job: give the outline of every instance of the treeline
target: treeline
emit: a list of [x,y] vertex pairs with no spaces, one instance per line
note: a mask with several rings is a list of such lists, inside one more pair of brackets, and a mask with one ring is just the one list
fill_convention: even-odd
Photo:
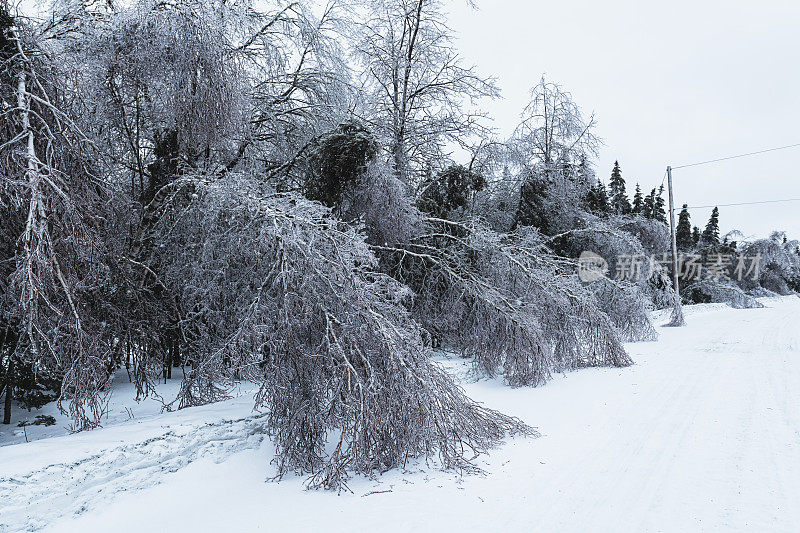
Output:
[[[785,295],[800,292],[800,242],[789,239],[785,232],[775,231],[768,238],[751,241],[736,241],[745,236],[737,229],[724,235],[720,234],[720,210],[715,206],[703,230],[692,224],[688,205],[684,203],[677,216],[676,243],[679,256],[679,277],[681,281],[681,299],[686,303],[726,302],[737,307],[758,307],[755,297]],[[587,206],[592,213],[602,217],[624,216],[646,218],[668,224],[663,195],[663,185],[653,189],[647,197],[643,197],[638,182],[632,203],[628,198],[619,162],[615,162],[607,187],[601,179],[590,189],[587,198]],[[662,246],[651,250],[652,255],[662,255],[670,251]]]
[[[675,299],[665,268],[637,280],[602,279],[587,285],[576,277],[576,258],[587,249],[609,258],[669,250],[661,190],[627,200],[620,169],[616,166],[608,192],[595,176],[592,163],[600,143],[592,116],[584,116],[567,91],[543,79],[534,87],[520,124],[510,139],[497,139],[472,104],[497,96],[497,88],[458,58],[439,1],[395,0],[331,3],[324,10],[303,2],[258,5],[204,0],[140,1],[123,4],[56,3],[45,20],[29,20],[4,10],[0,15],[0,96],[4,105],[0,130],[0,363],[7,423],[14,400],[33,407],[56,398],[79,430],[99,425],[114,373],[127,372],[141,399],[180,367],[181,391],[169,409],[219,401],[236,379],[261,384],[255,403],[269,414],[265,429],[276,440],[278,473],[302,472],[313,487],[341,488],[349,474],[380,472],[416,457],[438,457],[443,466],[474,470],[471,458],[513,433],[534,433],[525,423],[474,403],[428,355],[439,345],[472,357],[477,371],[515,386],[544,384],[553,373],[590,366],[631,364],[622,342],[656,338],[647,310],[668,305]],[[456,144],[469,156],[458,162],[447,150]]]

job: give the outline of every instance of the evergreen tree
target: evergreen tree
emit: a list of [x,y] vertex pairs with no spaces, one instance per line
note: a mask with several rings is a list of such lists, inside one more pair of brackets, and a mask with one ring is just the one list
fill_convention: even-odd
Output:
[[538,228],[543,234],[548,234],[550,230],[551,207],[550,194],[546,178],[535,174],[525,180],[520,190],[520,197],[514,226],[532,226]]
[[719,212],[717,207],[714,208],[705,229],[702,234],[701,241],[703,247],[709,250],[717,250],[720,244],[719,231]]
[[337,208],[341,203],[345,194],[354,188],[369,164],[376,159],[378,152],[378,144],[372,132],[356,120],[350,119],[341,123],[336,129],[321,136],[317,145],[310,151],[309,168],[304,185],[304,193],[307,198],[320,202],[328,207]]
[[699,228],[695,225],[692,229],[692,241],[695,246],[698,245],[701,237],[701,234]]
[[586,197],[586,204],[589,211],[597,215],[602,216],[609,213],[609,201],[607,192],[604,184],[598,179],[595,184],[591,186]]
[[656,203],[656,190],[654,187],[649,194],[643,199],[643,204],[641,214],[644,218],[654,218],[655,207]]
[[474,193],[482,190],[486,183],[484,176],[481,174],[461,165],[452,164],[442,171],[424,182],[422,192],[417,200],[417,207],[423,212],[439,218],[448,218],[453,211],[467,206]]
[[722,254],[735,254],[737,249],[737,241],[729,241],[729,237],[725,235],[718,251]]
[[597,181],[598,197],[598,203],[601,212],[605,213],[609,213],[611,208],[609,198],[605,184],[600,180]]
[[625,181],[621,174],[619,163],[616,160],[612,171],[609,189],[611,211],[619,215],[631,214],[631,205],[627,197],[626,192]]
[[683,204],[682,209],[679,215],[676,230],[676,236],[677,248],[681,251],[687,251],[692,249],[694,245],[692,234],[692,228],[690,222],[690,216],[687,204]]
[[663,197],[664,187],[665,186],[661,185],[658,190],[658,194],[654,197],[653,206],[653,213],[652,218],[664,223],[668,223],[666,213],[665,206],[665,202]]
[[635,214],[641,214],[643,209],[643,196],[639,184],[636,184],[635,193],[633,199],[632,212]]

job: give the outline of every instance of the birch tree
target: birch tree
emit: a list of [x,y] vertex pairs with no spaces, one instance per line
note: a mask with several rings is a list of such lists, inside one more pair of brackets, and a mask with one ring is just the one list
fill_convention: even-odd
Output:
[[589,174],[582,169],[596,153],[601,141],[594,132],[595,120],[593,115],[585,118],[569,93],[543,77],[531,91],[531,100],[522,113],[522,121],[515,131],[510,142],[518,166],[523,176],[516,218],[516,224],[537,226],[547,234],[565,230],[575,216],[575,209],[580,207],[593,183],[586,179]]
[[4,11],[2,15],[3,26],[1,83],[3,115],[2,142],[0,146],[0,208],[2,212],[4,280],[0,321],[4,329],[2,352],[6,360],[6,391],[8,399],[15,386],[9,380],[15,364],[58,372],[63,377],[61,396],[69,399],[69,411],[78,430],[89,427],[99,418],[108,377],[107,361],[114,342],[100,311],[103,293],[108,290],[108,251],[105,245],[107,185],[98,177],[94,146],[68,113],[62,74],[46,48],[40,46],[43,37]]
[[368,18],[357,28],[361,35],[357,45],[357,55],[365,70],[365,84],[372,94],[367,113],[371,118],[375,129],[384,134],[395,173],[406,183],[415,183],[429,168],[440,170],[446,143],[467,144],[471,134],[486,132],[481,113],[470,110],[477,99],[497,97],[498,92],[492,81],[479,76],[474,68],[465,66],[454,47],[452,31],[448,28],[443,13],[443,4],[437,0],[373,0],[368,3]]

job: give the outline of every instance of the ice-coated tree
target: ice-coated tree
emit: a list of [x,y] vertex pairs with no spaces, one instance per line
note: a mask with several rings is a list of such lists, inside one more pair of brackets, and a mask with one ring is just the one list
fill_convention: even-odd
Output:
[[668,222],[666,210],[665,206],[664,191],[664,187],[662,184],[658,189],[658,191],[653,200],[653,218],[661,222],[666,224]]
[[593,114],[585,118],[569,92],[565,91],[561,86],[542,77],[538,84],[531,89],[531,99],[522,114],[522,121],[515,131],[513,137],[513,143],[517,149],[519,158],[530,166],[542,164],[554,169],[565,163],[579,162],[596,154],[601,141],[594,132],[596,122]]
[[570,94],[557,85],[543,78],[531,91],[531,100],[522,113],[522,121],[515,131],[509,144],[517,164],[524,169],[516,220],[517,225],[538,227],[546,233],[562,229],[563,223],[558,221],[559,216],[564,222],[572,217],[572,213],[583,203],[591,183],[576,180],[576,166],[595,155],[601,140],[594,133],[595,120],[593,115],[585,118]]
[[639,183],[636,183],[635,192],[633,199],[632,208],[632,214],[642,214],[644,206],[643,201],[643,197]]
[[699,244],[701,237],[701,233],[698,227],[694,226],[692,229],[692,241],[695,246]]
[[437,219],[428,219],[426,231],[402,246],[383,249],[397,256],[394,275],[408,284],[415,292],[412,309],[421,322],[443,345],[473,356],[476,368],[480,373],[493,376],[501,372],[507,382],[514,386],[536,386],[545,383],[553,373],[589,366],[625,366],[632,362],[621,348],[619,333],[608,315],[600,309],[591,290],[580,284],[569,269],[544,246],[541,234],[533,228],[522,228],[510,234],[499,234],[488,230],[478,221],[460,223]]
[[444,3],[439,0],[367,0],[367,19],[357,27],[356,57],[363,66],[370,96],[365,114],[370,117],[371,124],[388,146],[394,171],[404,182],[417,185],[428,168],[440,168],[439,163],[443,158],[445,145],[450,142],[466,146],[470,134],[486,132],[482,123],[483,113],[472,109],[474,103],[481,98],[493,98],[499,93],[490,80],[480,76],[473,67],[465,66],[453,45],[453,34],[447,25],[444,14]]
[[610,211],[608,195],[604,183],[598,179],[588,191],[586,197],[587,209],[591,212],[600,216],[608,215]]
[[612,211],[618,215],[626,215],[631,213],[632,208],[626,193],[626,186],[618,161],[615,161],[609,185],[610,204]]
[[367,169],[377,158],[379,146],[372,132],[357,121],[351,119],[339,125],[335,130],[323,135],[310,153],[308,174],[304,187],[304,193],[307,198],[318,201],[331,208],[340,208],[345,195],[355,190],[361,177]]
[[692,237],[692,229],[690,221],[690,216],[687,204],[683,204],[681,211],[680,211],[676,228],[676,242],[679,250],[685,252],[691,250],[695,244]]
[[202,176],[183,178],[195,181],[196,202],[171,207],[176,223],[159,222],[170,229],[157,264],[192,316],[187,335],[192,356],[196,361],[183,382],[178,404],[183,406],[219,400],[233,379],[249,379],[262,385],[256,401],[269,412],[267,429],[276,441],[278,473],[299,472],[310,474],[309,486],[341,489],[350,473],[372,474],[402,464],[407,458],[437,455],[445,466],[475,469],[465,449],[477,451],[493,445],[509,432],[531,432],[522,422],[474,404],[442,369],[429,360],[424,332],[404,307],[410,291],[394,279],[379,272],[376,258],[357,229],[332,217],[329,210],[294,193],[280,194],[263,187],[261,177],[232,173],[223,180],[208,181]]
[[452,218],[453,212],[466,207],[475,193],[480,191],[486,186],[486,180],[481,173],[462,165],[453,165],[449,166],[439,173],[423,182],[420,193],[417,199],[417,205],[421,211],[433,217],[446,218]]
[[70,78],[64,71],[70,64],[55,57],[51,46],[59,28],[49,25],[44,31],[10,15],[4,5],[0,10],[0,95],[5,115],[0,126],[0,254],[0,329],[0,363],[4,367],[5,415],[7,423],[14,393],[21,399],[43,386],[45,376],[62,380],[58,387],[61,398],[70,400],[68,408],[77,430],[93,426],[100,414],[104,391],[110,375],[104,363],[115,349],[115,338],[109,323],[115,307],[106,304],[111,290],[110,272],[116,262],[109,237],[109,221],[113,216],[113,195],[102,175],[102,158],[69,109],[71,100]]
[[700,240],[700,244],[706,252],[711,252],[715,251],[720,247],[719,224],[719,211],[717,207],[714,207],[705,228],[702,233]]

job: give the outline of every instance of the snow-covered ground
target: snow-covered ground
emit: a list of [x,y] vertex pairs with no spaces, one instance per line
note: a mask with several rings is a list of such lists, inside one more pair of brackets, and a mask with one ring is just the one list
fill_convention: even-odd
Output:
[[[800,531],[800,301],[798,297],[764,300],[765,309],[737,310],[716,304],[687,307],[687,328],[660,328],[660,341],[628,345],[637,365],[623,369],[589,369],[557,377],[540,389],[511,389],[491,380],[464,381],[470,396],[537,426],[543,436],[537,439],[515,439],[478,460],[487,474],[462,477],[421,463],[371,479],[351,479],[352,494],[304,491],[301,477],[271,483],[273,446],[259,431],[259,415],[252,413],[252,398],[246,395],[215,405],[162,414],[152,405],[114,404],[105,429],[0,447],[0,530],[97,531],[362,531]],[[0,428],[0,442],[21,439],[14,425]],[[464,361],[453,359],[443,362],[461,377],[467,375]],[[64,431],[61,423],[45,434],[33,434],[33,438]],[[125,407],[140,409],[132,419]]]

